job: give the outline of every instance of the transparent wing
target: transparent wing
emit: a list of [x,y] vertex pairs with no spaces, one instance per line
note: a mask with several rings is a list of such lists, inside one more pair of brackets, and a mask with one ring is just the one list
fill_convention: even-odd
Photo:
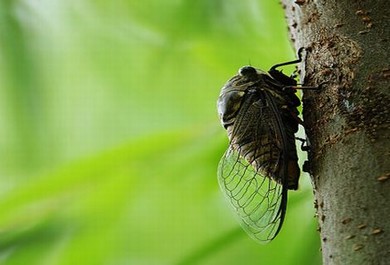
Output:
[[287,194],[286,177],[287,173],[286,160],[286,150],[287,142],[280,117],[271,98],[264,93],[250,95],[245,100],[237,116],[233,126],[228,127],[228,133],[231,144],[219,163],[218,178],[221,189],[240,218],[242,226],[251,237],[260,242],[266,242],[272,240],[278,233],[283,223],[287,202]]
[[287,200],[287,191],[284,187],[268,177],[262,175],[255,171],[254,167],[238,154],[233,148],[229,147],[219,163],[218,172],[218,178],[221,189],[229,201],[234,210],[240,218],[242,227],[254,240],[264,243],[270,241],[277,235],[283,222]]

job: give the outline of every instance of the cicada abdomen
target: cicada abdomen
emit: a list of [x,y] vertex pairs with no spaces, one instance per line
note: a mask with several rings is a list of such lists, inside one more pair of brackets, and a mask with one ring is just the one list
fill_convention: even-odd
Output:
[[[218,110],[222,124],[227,131],[230,144],[220,162],[218,170],[218,177],[221,188],[240,218],[242,225],[251,237],[261,242],[271,241],[278,233],[283,223],[287,205],[287,189],[297,189],[300,173],[294,135],[298,129],[299,118],[297,108],[301,104],[295,93],[296,81],[276,70],[277,65],[268,72],[264,72],[250,66],[242,67],[237,75],[230,79],[224,86],[218,99]],[[296,60],[285,64],[295,63],[301,60]]]

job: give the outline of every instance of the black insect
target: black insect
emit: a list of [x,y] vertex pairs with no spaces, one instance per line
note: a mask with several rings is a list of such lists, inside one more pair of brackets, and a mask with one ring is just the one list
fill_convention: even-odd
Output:
[[220,187],[228,199],[241,220],[244,230],[254,239],[261,242],[271,241],[279,233],[285,216],[287,203],[287,190],[297,190],[300,173],[294,135],[298,131],[298,126],[301,122],[297,108],[300,104],[300,100],[296,95],[297,83],[295,79],[275,69],[281,66],[302,62],[301,49],[296,60],[275,65],[267,72],[248,66],[242,67],[237,74],[226,83],[222,89],[218,99],[218,111],[222,124],[227,131],[230,145],[220,161],[218,169],[218,176]]

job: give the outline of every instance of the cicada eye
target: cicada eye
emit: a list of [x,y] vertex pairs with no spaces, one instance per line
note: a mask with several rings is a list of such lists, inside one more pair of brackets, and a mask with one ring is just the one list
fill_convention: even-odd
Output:
[[250,66],[245,66],[239,69],[239,75],[244,76],[252,76],[256,74],[257,72],[255,68]]

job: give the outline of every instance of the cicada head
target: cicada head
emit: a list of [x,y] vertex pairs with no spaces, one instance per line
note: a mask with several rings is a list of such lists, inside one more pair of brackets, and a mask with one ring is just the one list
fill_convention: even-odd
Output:
[[230,125],[234,123],[234,119],[237,113],[241,106],[243,98],[246,93],[263,79],[266,73],[260,70],[250,66],[245,66],[239,69],[238,74],[231,78],[222,88],[217,102],[217,106],[218,112],[222,125],[226,128]]

